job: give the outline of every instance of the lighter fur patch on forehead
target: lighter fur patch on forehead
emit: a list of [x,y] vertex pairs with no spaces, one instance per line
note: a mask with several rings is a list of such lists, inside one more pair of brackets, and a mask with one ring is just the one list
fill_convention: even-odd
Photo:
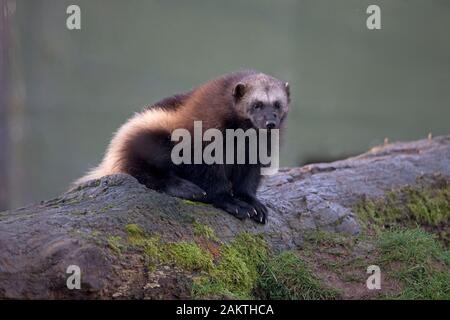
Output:
[[285,106],[288,102],[288,99],[285,88],[285,84],[280,81],[279,80],[264,74],[258,74],[256,75],[252,75],[244,79],[243,83],[246,85],[247,89],[246,96],[244,96],[247,102],[256,101],[260,101],[268,104],[272,104],[276,101],[281,101]]

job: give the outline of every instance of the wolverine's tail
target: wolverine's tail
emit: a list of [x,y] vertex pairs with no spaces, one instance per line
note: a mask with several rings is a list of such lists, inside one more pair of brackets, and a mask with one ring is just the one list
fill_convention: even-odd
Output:
[[113,173],[107,172],[100,164],[100,166],[93,168],[86,173],[85,175],[78,179],[74,181],[71,185],[71,187],[75,187],[88,181],[102,178],[102,177]]

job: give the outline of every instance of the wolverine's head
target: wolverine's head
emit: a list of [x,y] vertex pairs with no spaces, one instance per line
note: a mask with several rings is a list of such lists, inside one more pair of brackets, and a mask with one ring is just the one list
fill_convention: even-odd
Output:
[[233,87],[233,94],[236,111],[240,117],[250,120],[254,127],[260,129],[278,129],[284,121],[289,110],[290,96],[289,84],[264,74],[253,74],[243,79]]

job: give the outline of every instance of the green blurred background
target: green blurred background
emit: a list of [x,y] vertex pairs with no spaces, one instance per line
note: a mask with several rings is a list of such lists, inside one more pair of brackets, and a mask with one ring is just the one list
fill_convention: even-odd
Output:
[[[315,161],[328,161],[360,153],[388,138],[392,141],[425,138],[430,131],[435,135],[450,133],[450,0],[379,0],[233,1],[182,1],[58,0],[34,1],[8,1],[11,32],[9,47],[10,56],[7,119],[8,132],[0,152],[5,152],[7,160],[3,165],[9,177],[2,184],[8,195],[6,207],[16,207],[55,196],[66,189],[71,181],[99,162],[114,130],[131,115],[142,107],[171,94],[186,90],[224,73],[243,68],[257,69],[290,82],[293,101],[281,162],[282,166],[296,166]],[[66,7],[77,3],[81,8],[82,31],[69,31],[66,27]],[[366,9],[371,3],[381,6],[382,29],[374,31],[366,29]]]

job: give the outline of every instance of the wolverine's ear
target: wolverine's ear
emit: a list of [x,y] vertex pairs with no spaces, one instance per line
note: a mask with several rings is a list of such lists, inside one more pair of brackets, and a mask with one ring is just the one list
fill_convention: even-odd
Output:
[[290,86],[288,82],[285,82],[285,88],[288,100],[289,103],[290,101]]
[[241,83],[239,83],[234,87],[233,91],[233,95],[236,100],[237,100],[241,99],[244,95],[246,90],[246,88],[245,84]]

